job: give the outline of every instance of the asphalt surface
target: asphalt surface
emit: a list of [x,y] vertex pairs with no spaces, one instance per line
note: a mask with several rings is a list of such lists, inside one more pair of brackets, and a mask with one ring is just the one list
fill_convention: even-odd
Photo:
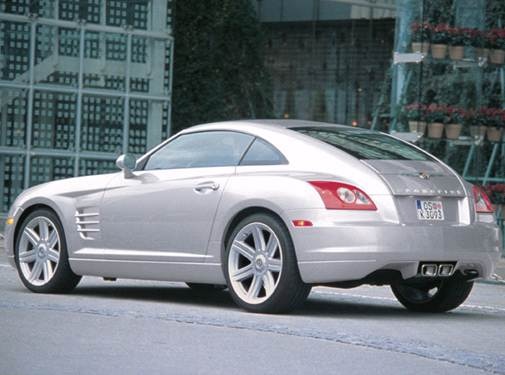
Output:
[[362,287],[350,290],[314,288],[304,307],[289,315],[266,315],[246,313],[235,306],[226,291],[204,295],[196,293],[180,283],[167,283],[124,280],[105,282],[97,278],[85,278],[71,295],[44,295],[31,293],[22,286],[15,271],[8,266],[0,249],[0,374],[260,374],[418,374],[424,372],[451,374],[505,374],[505,284],[476,284],[470,297],[462,307],[450,313],[439,315],[426,315],[407,312],[399,305],[387,287]]

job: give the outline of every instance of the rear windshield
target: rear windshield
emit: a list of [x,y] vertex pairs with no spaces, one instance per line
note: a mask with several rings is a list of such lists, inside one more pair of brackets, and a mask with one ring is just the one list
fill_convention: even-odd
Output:
[[428,155],[405,143],[383,134],[369,131],[368,130],[352,129],[313,127],[290,128],[290,129],[327,143],[337,148],[346,152],[359,159],[372,160],[410,160],[429,161],[433,160]]

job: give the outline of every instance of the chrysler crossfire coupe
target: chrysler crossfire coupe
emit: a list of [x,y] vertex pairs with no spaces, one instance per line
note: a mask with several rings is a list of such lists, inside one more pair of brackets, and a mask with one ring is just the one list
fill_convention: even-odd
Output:
[[184,282],[201,292],[227,288],[234,301],[245,310],[267,313],[288,312],[303,303],[314,285],[349,288],[364,284],[390,285],[395,296],[407,309],[420,312],[444,312],[455,308],[465,301],[476,279],[490,277],[501,252],[501,234],[496,224],[491,201],[481,189],[465,181],[447,165],[418,147],[387,134],[358,128],[315,122],[287,120],[250,120],[200,125],[181,131],[136,160],[130,155],[121,155],[116,163],[122,172],[54,181],[27,189],[17,198],[9,211],[5,233],[7,255],[24,285],[33,292],[63,292],[72,290],[84,275],[98,276],[106,279],[127,278]]

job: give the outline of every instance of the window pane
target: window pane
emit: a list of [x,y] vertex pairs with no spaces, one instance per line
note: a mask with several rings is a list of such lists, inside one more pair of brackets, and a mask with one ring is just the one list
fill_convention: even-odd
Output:
[[105,97],[92,95],[84,95],[82,105],[81,138],[81,149],[87,151],[112,152],[119,154],[122,150],[123,134],[124,98]]
[[66,20],[73,21],[77,19],[84,20],[89,23],[100,23],[101,14],[102,6],[100,0],[75,1],[76,0],[59,0],[59,15],[60,19]]
[[0,196],[2,199],[0,202],[0,212],[7,212],[15,198],[20,194],[24,187],[24,156],[19,155],[0,155],[0,174],[3,178],[0,185]]
[[130,92],[138,92],[161,96],[168,94],[169,80],[168,58],[170,57],[169,45],[165,40],[161,40],[137,36],[133,35],[131,42],[131,60],[129,65],[130,87]]
[[74,158],[58,157],[36,156],[31,158],[30,186],[36,185],[42,183],[49,181],[71,177],[74,175]]
[[118,172],[118,169],[113,160],[104,160],[84,159],[80,159],[79,164],[79,175],[90,175],[101,174],[105,173]]
[[110,90],[120,90],[122,91],[126,89],[125,80],[126,82],[127,39],[126,35],[121,34],[94,32],[96,31],[87,31],[85,34],[84,59],[84,87],[89,88],[102,88]]
[[291,128],[294,130],[327,143],[350,154],[355,157],[362,159],[375,160],[373,159],[392,160],[423,160],[421,161],[432,160],[429,156],[403,142],[397,140],[384,134],[371,132],[366,130],[352,129],[326,128],[309,127],[307,128]]
[[0,90],[0,146],[9,146],[24,147],[25,143],[28,105],[28,90],[10,89],[1,87]]
[[78,83],[79,61],[79,31],[76,29],[62,28],[45,25],[37,25],[35,53],[34,79],[36,83],[45,83],[67,85],[77,87]]
[[49,92],[45,91],[35,91],[34,95],[33,110],[32,139],[32,146],[39,148],[49,148],[71,150],[75,149],[75,129],[76,117],[77,95],[73,94]]
[[113,26],[121,26],[126,25],[131,26],[135,29],[148,29],[149,4],[149,0],[130,0],[128,1],[116,0],[114,1],[107,1],[106,14],[106,24]]
[[128,152],[135,154],[142,154],[146,152],[147,144],[147,132],[149,117],[154,115],[153,111],[150,111],[150,103],[148,100],[132,99],[129,102],[129,125],[128,148]]
[[148,159],[145,170],[161,169],[184,168],[225,166],[232,166],[237,165],[245,150],[252,140],[252,136],[241,133],[222,131],[212,131],[182,135],[178,137],[159,150]]
[[287,161],[282,154],[271,145],[266,142],[262,140],[257,138],[247,152],[240,164],[243,165],[268,165],[287,164]]
[[29,83],[29,76],[30,36],[30,23],[5,21],[0,21],[0,80],[16,81],[16,83]]

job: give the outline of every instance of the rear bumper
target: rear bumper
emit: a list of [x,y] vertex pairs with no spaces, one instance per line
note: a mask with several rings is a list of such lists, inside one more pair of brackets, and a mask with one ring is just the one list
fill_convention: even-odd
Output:
[[[377,270],[388,269],[400,271],[404,279],[416,276],[420,261],[449,261],[456,262],[456,270],[477,269],[480,278],[488,278],[493,272],[501,253],[501,234],[497,225],[486,223],[474,223],[470,225],[408,225],[380,222],[364,222],[338,223],[321,220],[319,216],[315,218],[313,227],[296,228],[290,227],[296,250],[300,273],[304,282],[313,284],[360,279]],[[311,219],[296,213],[293,217]]]

